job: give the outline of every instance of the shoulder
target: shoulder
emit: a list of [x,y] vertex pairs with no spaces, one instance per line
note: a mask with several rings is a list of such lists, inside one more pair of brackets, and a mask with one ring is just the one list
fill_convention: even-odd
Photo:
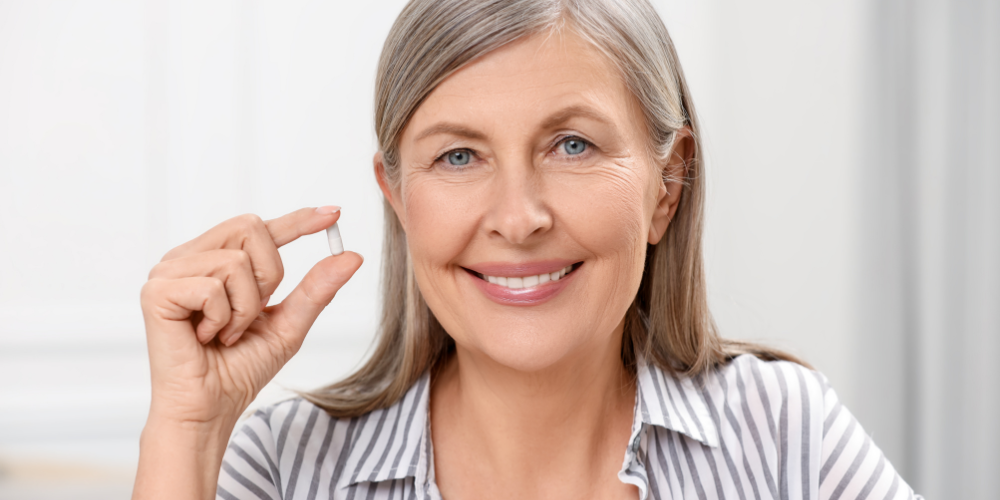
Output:
[[823,374],[794,362],[784,361],[767,361],[746,353],[703,374],[702,379],[712,399],[730,404],[749,405],[760,405],[778,409],[782,407],[792,407],[802,412],[802,417],[811,420],[822,417],[829,396],[835,397],[828,380]]
[[331,450],[334,457],[350,443],[351,435],[348,428],[359,419],[334,419],[320,408],[301,398],[296,398],[258,409],[237,428],[226,451],[219,479],[219,496],[223,498],[293,498],[294,489],[298,487],[296,477],[305,475],[302,470],[324,469],[325,462],[331,462]]
[[333,418],[323,409],[302,398],[295,398],[260,409],[247,418],[232,436],[223,461],[218,489],[220,498],[314,498],[317,493],[328,492],[320,497],[339,498],[334,492],[362,483],[373,483],[414,477],[426,442],[427,388],[429,377],[424,375],[397,403],[355,417]]
[[762,360],[752,355],[742,355],[699,376],[703,393],[722,443],[741,448],[751,445],[758,447],[781,449],[784,454],[794,449],[815,467],[819,462],[818,452],[823,439],[824,423],[832,401],[836,398],[826,378],[820,373],[793,362]]

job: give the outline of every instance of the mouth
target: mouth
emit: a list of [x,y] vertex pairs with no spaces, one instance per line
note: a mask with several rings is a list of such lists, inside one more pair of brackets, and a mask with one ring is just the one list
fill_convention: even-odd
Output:
[[464,268],[468,273],[483,281],[506,288],[514,290],[526,289],[560,281],[577,270],[584,263],[581,261],[552,272],[526,276],[493,276],[484,274],[470,269]]
[[[535,306],[549,301],[567,287],[579,274],[583,261],[561,267],[541,266],[546,269],[537,269],[538,266],[513,267],[497,266],[487,270],[490,274],[466,268],[463,268],[470,277],[476,287],[488,298],[501,305],[524,306]],[[528,272],[539,273],[529,275]],[[537,272],[541,270],[549,272]]]

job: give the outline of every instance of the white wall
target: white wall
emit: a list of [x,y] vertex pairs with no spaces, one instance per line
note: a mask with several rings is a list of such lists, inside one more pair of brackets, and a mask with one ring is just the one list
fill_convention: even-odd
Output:
[[[341,224],[347,247],[367,256],[366,264],[319,320],[301,353],[261,396],[264,402],[283,396],[281,386],[306,388],[330,381],[355,366],[365,352],[373,329],[380,241],[380,199],[369,168],[374,144],[370,114],[374,68],[384,35],[404,2],[99,1],[76,3],[0,1],[0,464],[7,464],[9,488],[29,488],[18,482],[35,472],[24,464],[77,463],[83,459],[101,470],[126,471],[133,463],[148,400],[148,380],[138,292],[149,269],[166,250],[243,211],[273,217],[300,207],[336,204],[345,207]],[[707,254],[712,304],[725,335],[766,340],[804,356],[829,376],[849,406],[859,388],[852,376],[856,231],[860,111],[858,105],[863,17],[860,0],[805,3],[779,0],[684,2],[672,0],[656,2],[675,40],[705,128],[709,189]],[[287,272],[276,301],[324,254],[324,242],[317,235],[283,248]],[[127,471],[106,480],[127,489]]]

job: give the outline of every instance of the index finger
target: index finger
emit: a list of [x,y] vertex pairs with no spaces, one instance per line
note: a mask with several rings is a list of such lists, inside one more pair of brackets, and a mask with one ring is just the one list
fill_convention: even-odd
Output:
[[304,208],[274,219],[265,221],[265,225],[276,247],[281,247],[305,235],[316,233],[333,225],[339,219],[340,207],[334,206],[325,206],[317,208]]

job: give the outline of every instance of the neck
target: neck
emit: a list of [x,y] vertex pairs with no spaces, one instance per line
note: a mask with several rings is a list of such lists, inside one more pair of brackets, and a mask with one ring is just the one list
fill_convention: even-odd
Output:
[[454,356],[436,377],[432,394],[432,432],[436,455],[461,448],[485,470],[497,477],[538,478],[596,472],[620,466],[631,430],[636,389],[633,375],[627,372],[621,361],[620,349],[622,324],[604,345],[586,346],[577,353],[541,370],[525,372],[501,365],[483,354],[458,347]]

